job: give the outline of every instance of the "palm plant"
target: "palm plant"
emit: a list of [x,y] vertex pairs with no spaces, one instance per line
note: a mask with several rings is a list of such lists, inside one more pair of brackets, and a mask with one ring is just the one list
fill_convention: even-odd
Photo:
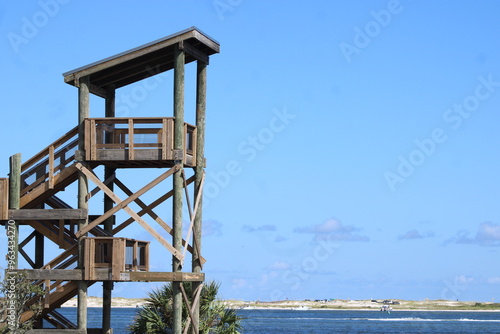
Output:
[[[145,305],[139,310],[133,323],[129,328],[130,334],[166,334],[173,333],[173,308],[172,303],[173,291],[173,287],[172,283],[168,283],[159,288],[154,290],[148,294]],[[220,284],[211,282],[203,286],[199,300],[200,306],[200,316],[199,333],[206,334],[239,334],[241,318],[237,314],[236,309],[228,309],[217,297]],[[188,309],[183,303],[182,316],[183,328],[188,324]],[[187,282],[182,282],[185,291],[188,296],[192,296],[192,285]]]

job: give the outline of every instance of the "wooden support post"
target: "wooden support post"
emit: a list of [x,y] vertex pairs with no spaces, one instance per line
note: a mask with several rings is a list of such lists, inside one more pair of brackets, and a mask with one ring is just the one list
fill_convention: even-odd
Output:
[[39,269],[44,266],[44,235],[38,231],[34,231],[35,235],[35,262],[34,260],[35,265],[35,269]]
[[[185,55],[177,44],[174,51],[174,146],[174,150],[179,150],[184,153],[184,77]],[[174,193],[173,198],[173,247],[179,251],[182,251],[182,215],[183,179],[182,174],[183,172],[182,167],[173,175],[173,189]],[[182,334],[182,293],[180,287],[181,282],[173,282],[173,334]],[[172,268],[172,272],[178,272],[182,270],[181,263],[178,258],[173,257]],[[183,166],[183,161],[176,161],[181,163]]]
[[[21,173],[21,154],[18,153],[10,157],[9,191],[9,209],[18,210],[20,207],[20,195]],[[9,262],[8,269],[18,269],[18,262],[19,224],[17,221],[9,220],[7,225],[8,255]]]
[[[89,93],[89,87],[90,83],[88,77],[80,78],[79,87],[79,107],[78,122],[79,126],[78,145],[78,149],[82,151],[85,149],[85,131],[84,124],[85,118],[88,118],[90,114]],[[87,282],[83,280],[78,282],[78,294],[77,313],[78,329],[87,330]],[[88,204],[86,200],[86,197],[89,191],[87,178],[85,174],[79,171],[78,176],[78,208],[88,210]],[[79,238],[78,266],[79,270],[84,268],[84,246],[82,238]],[[88,216],[87,219],[80,219],[78,229],[80,230],[88,225]]]
[[[112,281],[103,281],[103,303],[102,326],[102,333],[107,334],[111,333],[111,307],[113,283]],[[105,111],[105,117],[115,117],[115,86],[109,86],[106,88]],[[107,194],[104,194],[104,212],[106,212],[113,208],[114,202]],[[105,166],[104,169],[104,180],[108,180],[115,175],[116,169],[111,167]],[[112,235],[113,223],[113,215],[105,220],[104,225],[104,230]],[[106,133],[104,140],[104,144],[112,144],[112,133]],[[112,180],[108,186],[111,191],[114,191],[114,184]]]
[[[207,64],[197,60],[197,75],[196,98],[196,121],[197,133],[196,140],[195,175],[194,198],[199,198],[198,208],[195,214],[193,228],[193,243],[195,246],[192,255],[192,271],[195,273],[200,273],[202,269],[201,252],[202,221],[203,195],[202,191],[203,177],[205,165],[204,152],[205,130],[206,108],[206,92]],[[193,316],[193,322],[199,326],[199,303],[194,305]],[[203,282],[192,282],[192,289],[193,293],[202,287]]]

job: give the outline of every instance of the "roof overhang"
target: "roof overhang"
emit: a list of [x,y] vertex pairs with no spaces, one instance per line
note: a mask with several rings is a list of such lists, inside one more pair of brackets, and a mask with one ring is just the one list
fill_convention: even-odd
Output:
[[220,47],[219,43],[194,27],[185,30],[113,56],[67,72],[63,74],[65,82],[74,86],[79,87],[79,79],[88,76],[90,80],[90,92],[105,98],[107,87],[119,88],[169,70],[173,68],[174,64],[174,51],[176,44],[185,51],[185,64],[198,60],[208,64],[209,56],[220,52]]

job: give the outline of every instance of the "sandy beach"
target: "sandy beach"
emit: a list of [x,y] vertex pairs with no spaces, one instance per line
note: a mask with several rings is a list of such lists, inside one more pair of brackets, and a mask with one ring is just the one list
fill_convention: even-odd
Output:
[[[240,309],[245,308],[252,309],[294,309],[299,308],[327,310],[374,310],[379,311],[382,306],[384,300],[377,300],[377,302],[370,300],[342,300],[314,301],[308,300],[300,301],[288,300],[267,302],[257,301],[250,301],[228,300],[223,302],[229,307]],[[500,311],[500,303],[468,301],[432,300],[414,301],[393,299],[387,304],[395,311],[415,310],[430,311]],[[143,306],[145,303],[145,299],[117,297],[112,299],[112,307],[121,307],[134,308]],[[88,297],[88,307],[102,307],[102,298],[98,297]],[[63,307],[77,307],[77,302],[76,297],[63,304]]]

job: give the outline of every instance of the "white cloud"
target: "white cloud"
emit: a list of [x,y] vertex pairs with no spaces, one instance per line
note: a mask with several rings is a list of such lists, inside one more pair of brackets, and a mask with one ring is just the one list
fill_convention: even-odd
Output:
[[266,267],[266,269],[277,270],[283,270],[288,269],[291,267],[288,263],[280,261],[278,261]]
[[420,239],[429,238],[434,236],[434,234],[433,232],[429,232],[421,233],[419,231],[415,230],[411,230],[403,234],[398,237],[398,240],[405,240]]
[[488,283],[491,284],[500,284],[500,277],[489,277],[487,280]]
[[242,228],[243,231],[251,233],[253,232],[264,231],[276,231],[276,227],[275,225],[267,224],[266,225],[262,225],[255,227],[248,225],[243,225]]
[[454,281],[460,284],[464,284],[471,283],[474,281],[474,278],[465,276],[466,275],[462,275],[460,276],[456,276]]
[[480,224],[476,233],[475,237],[469,237],[470,233],[467,231],[461,231],[453,238],[446,243],[452,242],[460,244],[475,244],[483,246],[500,246],[500,224],[489,222],[485,222]]
[[295,229],[294,232],[299,233],[308,233],[315,234],[315,240],[324,240],[326,239],[334,241],[369,241],[369,237],[354,233],[360,229],[353,226],[343,225],[342,222],[336,219],[332,218],[327,220],[323,223],[319,224],[300,227]]

